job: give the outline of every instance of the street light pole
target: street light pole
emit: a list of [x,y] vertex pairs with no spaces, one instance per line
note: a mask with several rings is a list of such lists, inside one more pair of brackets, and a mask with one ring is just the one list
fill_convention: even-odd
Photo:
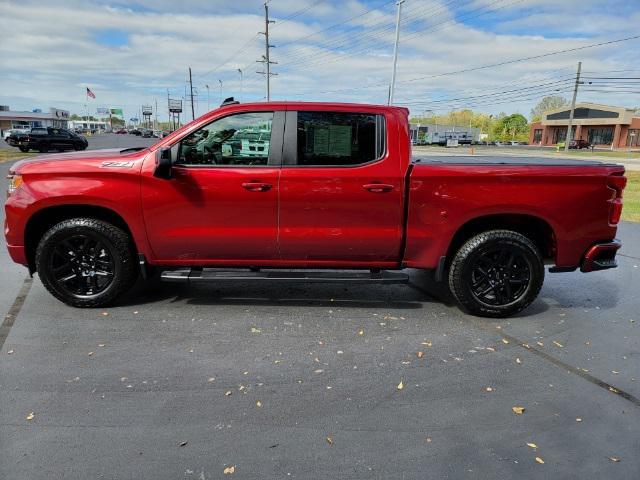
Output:
[[243,70],[238,68],[237,71],[239,72],[240,76],[240,91],[239,100],[243,99],[242,98],[243,90]]
[[208,84],[206,84],[205,87],[207,91],[207,111],[210,111],[210,89]]
[[405,0],[399,0],[396,2],[397,8],[396,29],[394,49],[393,60],[391,83],[389,88],[388,105],[391,105],[393,101],[394,90],[395,86],[397,61],[398,49],[400,30],[400,25],[402,4],[403,4]]
[[220,85],[220,98],[221,96],[220,102],[221,104],[224,100],[223,95],[223,81],[219,79],[218,80],[218,81]]

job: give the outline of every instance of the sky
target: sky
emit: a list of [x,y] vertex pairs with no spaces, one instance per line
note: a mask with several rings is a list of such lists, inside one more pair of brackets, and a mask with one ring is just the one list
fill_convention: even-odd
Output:
[[[188,67],[192,67],[196,117],[219,105],[222,99],[231,95],[242,101],[265,101],[265,81],[259,61],[265,52],[263,1],[189,0],[63,0],[0,0],[0,104],[15,110],[62,108],[78,114],[95,114],[97,107],[123,108],[127,119],[138,116],[141,105],[158,105],[159,120],[167,120],[167,96],[183,100],[188,92]],[[577,100],[631,107],[640,106],[640,38],[587,49],[581,47],[640,35],[640,0],[405,0],[402,9],[394,103],[409,107],[413,115],[467,108],[492,114],[517,112],[529,116],[531,108],[545,95],[570,96],[578,60],[582,62],[586,84],[582,85]],[[332,101],[387,103],[392,68],[397,6],[395,0],[269,0],[270,34],[272,67],[271,100]],[[634,78],[623,85],[601,84],[601,76]],[[86,99],[87,86],[95,93],[97,99]],[[571,49],[579,50],[539,57],[546,54]],[[185,116],[190,120],[190,107],[185,104]]]

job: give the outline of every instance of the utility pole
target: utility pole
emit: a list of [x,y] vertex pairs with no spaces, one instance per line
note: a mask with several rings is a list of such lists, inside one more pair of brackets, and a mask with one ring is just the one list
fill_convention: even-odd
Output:
[[265,64],[265,71],[257,72],[266,76],[266,100],[270,102],[270,77],[278,74],[276,73],[272,73],[270,66],[272,64],[277,64],[277,62],[270,61],[270,48],[274,48],[274,45],[270,45],[269,40],[269,23],[275,23],[275,21],[269,20],[268,6],[268,2],[264,2],[265,12],[265,31],[258,33],[265,35],[265,55],[263,55],[262,60],[259,60],[256,62]]
[[189,74],[190,94],[191,106],[192,116],[192,120],[196,119],[195,118],[194,101],[193,97],[193,93],[192,74],[191,67],[189,67]]
[[207,91],[207,112],[211,111],[210,110],[210,104],[209,85],[207,84],[206,83],[205,87]]
[[389,89],[388,105],[392,105],[394,92],[396,77],[396,71],[398,51],[399,40],[400,30],[401,12],[402,6],[405,0],[399,0],[396,2],[397,8],[396,31],[394,48],[393,63],[391,82]]
[[575,83],[572,101],[567,131],[564,150],[568,152],[570,143],[572,139],[572,130],[576,101],[578,90],[580,84],[581,66],[581,62],[578,62],[578,64]]
[[237,71],[239,72],[240,76],[240,94],[238,100],[240,100],[241,102],[243,91],[243,70],[238,68]]
[[159,125],[158,118],[158,105],[157,98],[155,98],[155,128],[157,131],[158,127],[158,123]]

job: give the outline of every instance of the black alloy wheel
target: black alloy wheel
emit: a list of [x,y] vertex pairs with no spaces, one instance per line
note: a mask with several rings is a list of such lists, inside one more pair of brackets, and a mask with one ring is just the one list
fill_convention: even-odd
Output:
[[509,245],[505,245],[483,251],[476,257],[475,262],[471,267],[471,271],[466,281],[471,292],[478,301],[491,305],[507,305],[518,300],[525,292],[531,278],[531,266],[519,248]]
[[109,247],[99,239],[89,234],[76,234],[60,240],[55,246],[49,259],[48,269],[53,273],[53,281],[63,290],[69,294],[77,296],[92,296],[104,291],[113,281],[115,270],[114,259]]
[[108,305],[124,292],[133,286],[138,274],[135,258],[135,247],[129,234],[117,226],[100,220],[89,218],[76,218],[62,221],[52,227],[44,234],[37,247],[35,259],[36,268],[43,285],[58,299],[69,305],[79,307],[94,307]]
[[449,273],[449,284],[450,290],[464,309],[475,315],[493,317],[504,317],[515,314],[530,305],[540,292],[544,278],[544,266],[542,256],[533,242],[522,234],[506,230],[493,230],[476,235],[468,241],[459,249],[450,266]]

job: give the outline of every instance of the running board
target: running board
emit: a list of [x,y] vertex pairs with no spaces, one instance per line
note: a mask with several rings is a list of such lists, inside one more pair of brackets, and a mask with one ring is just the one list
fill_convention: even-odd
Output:
[[161,281],[186,283],[193,282],[224,282],[261,281],[293,282],[308,283],[377,283],[392,284],[407,283],[409,279],[407,274],[396,272],[382,271],[366,272],[314,271],[303,271],[297,270],[293,271],[283,270],[255,271],[209,269],[192,268],[190,269],[168,270],[161,273]]

